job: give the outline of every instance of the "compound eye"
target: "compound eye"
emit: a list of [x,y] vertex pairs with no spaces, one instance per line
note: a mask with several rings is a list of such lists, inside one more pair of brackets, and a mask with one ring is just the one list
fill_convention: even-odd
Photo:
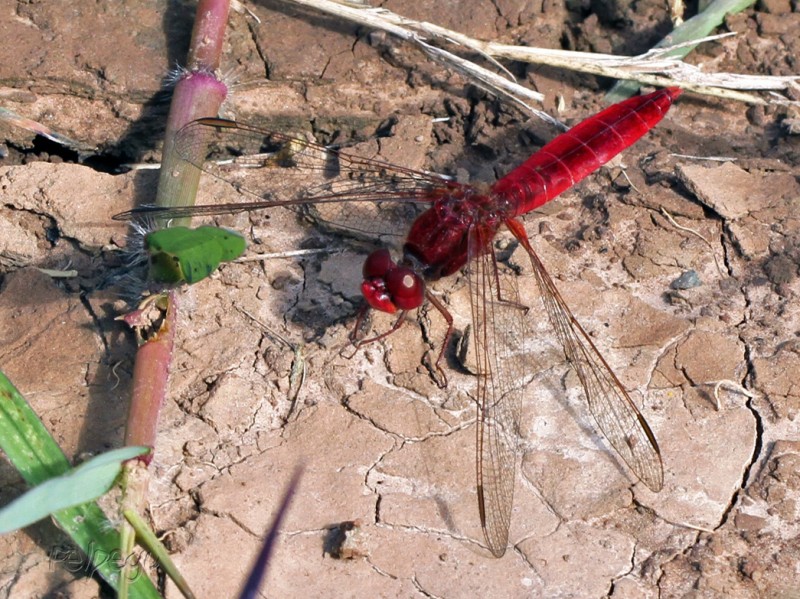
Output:
[[378,278],[382,278],[392,269],[396,267],[395,263],[392,259],[390,253],[387,249],[381,249],[373,252],[368,256],[364,263],[362,270],[363,277],[366,279]]
[[409,310],[417,308],[423,303],[424,295],[424,282],[418,273],[410,268],[404,267],[396,267],[387,272],[385,278],[386,290],[392,298],[395,305],[402,310]]

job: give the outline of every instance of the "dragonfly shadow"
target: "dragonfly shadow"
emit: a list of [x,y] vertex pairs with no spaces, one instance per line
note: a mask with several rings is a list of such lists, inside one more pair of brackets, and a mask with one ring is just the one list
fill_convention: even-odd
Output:
[[[274,208],[265,220],[251,220],[251,230],[263,228],[265,236],[272,238],[280,235],[279,228],[285,225],[297,232],[297,241],[288,245],[286,252],[268,252],[262,261],[263,268],[272,288],[266,298],[272,311],[281,315],[285,322],[301,329],[306,342],[321,338],[336,326],[355,327],[358,313],[364,301],[360,293],[362,263],[371,250],[368,246],[321,231],[312,224],[292,224],[295,214],[282,208]],[[259,245],[251,245],[247,254],[258,256]]]
[[638,481],[635,475],[625,468],[624,463],[605,436],[591,413],[575,371],[569,363],[565,361],[556,368],[562,369],[566,368],[562,375],[552,371],[546,375],[544,385],[585,436],[597,450],[605,454],[621,476],[633,483]]

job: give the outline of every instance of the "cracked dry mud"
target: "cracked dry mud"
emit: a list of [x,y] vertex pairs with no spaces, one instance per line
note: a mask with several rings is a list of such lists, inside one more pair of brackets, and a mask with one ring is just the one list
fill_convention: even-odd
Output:
[[[602,171],[525,221],[527,229],[565,298],[626,386],[633,391],[661,446],[665,465],[665,488],[656,495],[635,481],[599,435],[578,393],[578,382],[543,321],[536,330],[541,374],[525,399],[521,459],[508,554],[496,561],[483,549],[475,498],[473,379],[462,370],[448,369],[449,388],[438,389],[424,365],[426,352],[436,351],[445,325],[432,311],[349,359],[341,355],[359,305],[358,285],[365,249],[299,223],[288,212],[219,218],[252,238],[251,254],[339,246],[343,252],[233,264],[186,292],[169,400],[163,411],[150,491],[150,517],[199,597],[231,596],[242,580],[295,463],[307,465],[270,566],[268,597],[791,597],[800,587],[798,509],[800,478],[798,301],[800,141],[780,128],[788,109],[753,107],[685,95],[658,128]],[[121,444],[133,350],[131,338],[114,319],[134,291],[132,281],[119,278],[126,231],[109,217],[152,194],[155,176],[146,172],[114,176],[31,153],[32,139],[19,130],[4,130],[11,151],[0,177],[0,367],[17,384],[72,459]],[[395,114],[394,137],[361,147],[395,163],[487,180],[507,172],[555,132],[472,92],[407,47],[321,17],[270,4],[251,7],[263,20],[259,26],[233,14],[225,69],[243,83],[268,75],[270,83],[238,86],[228,106],[229,116],[299,130],[369,132]],[[126,160],[155,158],[166,105],[157,100],[161,76],[183,55],[191,9],[152,1],[98,5],[51,1],[10,6],[0,26],[21,60],[0,63],[3,106]],[[478,37],[605,52],[641,52],[669,28],[661,4],[642,2],[625,15],[568,12],[554,4],[474,2],[455,12],[433,2],[389,2],[388,8]],[[711,45],[691,59],[721,70],[790,74],[800,52],[800,14],[778,0],[726,21],[740,36]],[[66,541],[45,522],[0,540],[0,595],[14,597],[51,593],[95,597],[98,583],[49,560],[46,553]],[[547,93],[549,106],[563,94],[570,124],[597,111],[603,94],[594,78],[515,66],[519,78]],[[457,275],[434,286],[463,332],[470,315],[464,279]],[[358,523],[351,559],[334,559],[324,548],[330,528],[351,520]],[[295,401],[292,368],[299,355],[274,340],[273,332],[302,347],[306,376]],[[17,474],[3,461],[0,500],[4,503],[23,490]],[[231,200],[236,192],[218,181],[203,181],[203,201]],[[52,279],[34,267],[77,269],[76,278]],[[673,290],[671,283],[693,269],[701,285]],[[523,268],[519,277],[523,298],[533,288],[532,274]],[[733,157],[736,162],[710,163],[673,155]],[[752,399],[727,384],[714,389],[722,379],[747,387]],[[85,36],[99,27],[108,36]]]

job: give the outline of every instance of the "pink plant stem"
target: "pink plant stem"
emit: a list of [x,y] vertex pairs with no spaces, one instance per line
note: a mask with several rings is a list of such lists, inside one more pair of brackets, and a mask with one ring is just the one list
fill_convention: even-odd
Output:
[[213,71],[218,69],[230,5],[229,0],[200,0],[197,9],[197,15],[191,41],[187,64],[189,70],[204,70]]
[[[197,118],[216,116],[227,95],[227,86],[217,78],[215,72],[219,65],[229,9],[229,0],[200,0],[189,53],[188,68],[181,74],[175,87],[167,124],[156,204],[165,206],[194,205],[201,170],[178,157],[174,148],[175,133],[187,123]],[[169,293],[164,323],[154,336],[139,347],[134,368],[132,398],[125,438],[127,443],[155,447],[158,419],[166,394],[177,318],[176,313],[175,293]]]
[[[173,354],[177,315],[176,293],[173,291],[166,294],[166,307],[152,306],[132,312],[124,318],[137,330],[150,328],[149,321],[154,319],[146,313],[152,309],[160,316],[158,328],[147,341],[140,346],[136,358],[133,375],[133,388],[127,429],[125,435],[125,446],[141,445],[154,447],[157,435],[158,419],[168,387],[169,368]],[[140,458],[147,463],[152,459],[152,452]]]
[[[229,10],[229,0],[200,0],[189,52],[187,69],[181,73],[175,87],[166,129],[156,204],[160,206],[182,206],[194,204],[200,176],[200,170],[182,160],[174,150],[175,135],[184,125],[198,118],[217,116],[219,110],[227,95],[227,85],[217,77],[216,72],[219,66],[220,57]],[[174,224],[187,224],[182,221]]]
[[[184,161],[175,153],[175,135],[184,125],[197,118],[216,116],[227,95],[227,86],[216,77],[229,10],[229,0],[199,0],[186,71],[182,71],[175,87],[167,123],[156,204],[166,206],[193,205],[200,177],[200,170]],[[142,445],[155,448],[160,412],[167,394],[177,321],[177,293],[171,290],[166,296],[166,305],[155,302],[146,309],[155,311],[153,316],[140,309],[125,317],[137,331],[137,337],[142,338],[141,330],[150,333],[138,348],[133,374],[131,402],[125,436],[125,445]],[[150,452],[144,460],[133,460],[126,463],[123,473],[123,507],[137,513],[143,513],[146,504],[149,477],[148,466],[154,452]],[[134,529],[126,521],[121,528],[121,552],[125,557],[122,575],[122,588],[126,586],[132,562],[126,558],[132,553],[136,538]],[[133,322],[138,316],[142,320],[137,324]],[[128,596],[125,589],[121,596]]]

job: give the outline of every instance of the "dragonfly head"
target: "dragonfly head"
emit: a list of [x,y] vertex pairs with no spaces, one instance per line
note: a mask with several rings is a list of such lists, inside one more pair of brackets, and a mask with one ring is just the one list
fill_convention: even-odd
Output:
[[364,263],[363,272],[364,280],[361,285],[362,293],[370,307],[388,313],[409,310],[419,307],[423,303],[425,290],[423,278],[411,268],[399,265],[392,259],[388,250],[382,249],[370,254]]

